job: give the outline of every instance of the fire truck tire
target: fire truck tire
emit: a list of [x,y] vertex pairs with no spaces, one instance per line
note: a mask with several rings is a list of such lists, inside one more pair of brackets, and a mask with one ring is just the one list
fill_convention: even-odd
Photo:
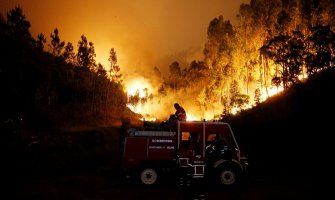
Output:
[[147,167],[149,168],[142,168],[142,170],[140,170],[140,182],[145,185],[149,186],[154,185],[157,183],[158,175],[157,170],[156,170],[153,168]]
[[222,167],[218,169],[218,174],[217,172],[218,179],[220,184],[226,186],[233,186],[237,184],[239,178],[239,174],[238,170],[232,167]]

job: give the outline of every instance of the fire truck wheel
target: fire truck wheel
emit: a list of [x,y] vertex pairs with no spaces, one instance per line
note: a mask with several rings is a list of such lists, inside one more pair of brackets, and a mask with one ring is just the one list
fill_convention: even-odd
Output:
[[235,169],[226,167],[222,168],[220,168],[218,172],[219,180],[220,183],[225,186],[232,186],[236,184],[238,179],[238,173]]
[[140,179],[141,183],[145,184],[143,185],[149,185],[147,186],[153,185],[157,182],[158,174],[157,176],[157,171],[155,169],[151,168],[143,168],[140,173]]

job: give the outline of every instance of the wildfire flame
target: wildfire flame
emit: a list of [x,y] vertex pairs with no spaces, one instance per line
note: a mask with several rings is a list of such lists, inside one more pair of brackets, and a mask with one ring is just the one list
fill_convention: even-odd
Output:
[[134,112],[143,116],[141,120],[146,121],[154,121],[157,119],[153,116],[151,116],[150,109],[148,109],[147,103],[144,103],[140,101],[140,99],[144,99],[149,97],[147,96],[154,91],[153,87],[150,82],[146,79],[142,77],[137,77],[137,78],[126,82],[129,83],[125,86],[128,97],[128,103],[130,98],[133,96],[137,96],[139,97],[139,101],[135,104],[129,103],[127,105],[128,108]]
[[139,79],[135,79],[129,82],[126,86],[128,96],[132,96],[136,95],[137,91],[139,93],[139,97],[142,98],[144,98],[146,96],[145,92],[146,88],[148,91],[152,90],[152,86],[151,85],[146,79],[142,78],[137,78]]
[[185,114],[187,115],[187,121],[198,121],[201,120],[197,117],[191,114],[187,114],[189,113]]
[[[168,119],[170,115],[174,113],[175,111],[173,107],[174,99],[176,99],[176,96],[170,95],[159,98],[157,93],[154,93],[158,90],[149,80],[143,77],[135,77],[137,78],[127,81],[126,82],[126,91],[128,95],[128,102],[127,106],[134,112],[141,115],[143,121],[153,121],[162,120],[164,121]],[[187,121],[216,120],[220,118],[223,110],[223,106],[219,104],[216,105],[212,108],[207,110],[203,110],[200,112],[198,107],[194,103],[191,99],[189,100],[186,99],[184,102],[189,102],[182,106],[185,108],[187,115]],[[282,86],[270,86],[272,87],[264,88],[266,87],[261,88],[261,93],[259,101],[262,102],[268,98],[274,95],[281,93],[284,89]],[[256,102],[252,99],[248,104],[241,107],[233,107],[230,111],[231,114],[236,114],[242,110],[249,109],[255,106]],[[138,96],[136,103],[129,101],[130,97]],[[300,80],[308,78],[305,74],[299,77]],[[151,95],[154,98],[147,98]]]
[[[127,82],[126,86],[125,86],[128,97],[128,102],[127,107],[134,112],[141,115],[142,116],[141,120],[146,121],[156,121],[155,112],[156,114],[159,109],[161,113],[162,112],[165,112],[165,116],[167,116],[167,119],[170,114],[174,113],[174,110],[170,110],[168,109],[164,109],[164,104],[155,102],[155,99],[150,101],[139,102],[135,105],[129,102],[129,99],[133,96],[137,96],[140,98],[148,98],[148,95],[152,94],[156,95],[154,93],[155,87],[148,80],[142,77],[136,77],[138,78],[128,81]],[[186,109],[187,111],[187,121],[198,121],[202,119],[202,117],[196,115],[191,112],[190,110]],[[171,104],[167,106],[169,106],[173,109],[173,104]]]

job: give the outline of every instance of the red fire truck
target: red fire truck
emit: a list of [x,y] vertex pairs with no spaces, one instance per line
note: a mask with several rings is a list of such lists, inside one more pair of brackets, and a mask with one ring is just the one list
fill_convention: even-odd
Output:
[[145,185],[155,185],[166,171],[175,171],[179,173],[181,183],[183,179],[192,180],[202,178],[213,178],[219,183],[225,186],[231,186],[237,183],[247,168],[247,157],[242,154],[231,128],[229,124],[224,122],[192,121],[194,122],[179,121],[171,127],[162,129],[158,127],[154,128],[145,127],[129,128],[123,142],[123,155],[122,166],[129,176],[138,180]]

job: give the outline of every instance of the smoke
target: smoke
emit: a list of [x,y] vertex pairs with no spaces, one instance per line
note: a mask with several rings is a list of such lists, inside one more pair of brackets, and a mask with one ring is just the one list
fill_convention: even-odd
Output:
[[[158,92],[165,78],[169,76],[169,65],[176,60],[182,68],[186,68],[194,60],[202,60],[202,52],[208,26],[211,20],[220,15],[234,22],[236,14],[241,3],[249,2],[249,0],[211,0],[207,1],[199,0],[162,0],[158,1],[146,0],[137,1],[131,0],[118,1],[114,0],[81,1],[77,0],[68,1],[64,0],[54,1],[30,0],[6,0],[0,2],[0,11],[4,14],[16,5],[22,6],[23,10],[32,26],[31,31],[34,36],[42,32],[47,38],[47,42],[51,41],[49,37],[54,28],[58,28],[61,40],[72,43],[76,49],[80,37],[83,33],[94,45],[97,55],[96,59],[108,69],[108,54],[111,48],[115,49],[125,85],[135,79],[143,77],[142,81],[148,82],[148,93],[154,97],[143,104],[143,110],[160,118],[167,118],[170,113],[174,113],[173,103],[178,102],[183,105],[188,113],[196,113],[204,116],[202,109],[197,100],[205,84],[201,87],[195,86],[176,91],[166,88],[166,95],[164,96]],[[152,73],[154,67],[158,67],[162,74],[160,78],[155,77]]]
[[[177,90],[171,88],[166,85],[165,81],[170,78],[170,73],[168,69],[172,62],[176,61],[179,63],[182,70],[188,68],[192,61],[199,61],[203,59],[203,45],[198,45],[176,53],[160,58],[154,62],[151,52],[143,52],[137,56],[141,60],[137,63],[137,67],[132,70],[126,68],[126,72],[123,76],[125,85],[125,90],[128,94],[128,96],[134,96],[136,91],[138,91],[140,98],[144,98],[142,102],[140,102],[135,106],[131,106],[131,109],[136,112],[142,114],[145,120],[150,120],[155,119],[161,121],[167,120],[175,111],[173,104],[177,102],[184,107],[186,111],[189,111],[188,115],[194,117],[204,115],[199,106],[197,99],[205,83],[196,83],[199,85],[192,85],[188,88],[176,89]],[[138,52],[135,48],[129,48],[127,51],[127,55]],[[135,45],[139,48],[143,48],[143,46]],[[154,65],[154,63],[158,63],[161,65]],[[150,65],[148,61],[153,61]]]
[[185,108],[189,120],[213,119],[216,113],[221,113],[222,109],[222,105],[214,105],[219,109],[209,110],[206,104],[201,104],[201,95],[208,82],[208,78],[203,78],[205,79],[191,81],[188,86],[180,87],[176,89],[172,87],[167,82],[171,81],[171,77],[162,75],[154,71],[152,71],[146,75],[138,74],[132,74],[132,76],[127,76],[126,86],[125,87],[129,98],[136,95],[136,91],[141,100],[137,101],[135,105],[130,102],[131,106],[130,107],[133,111],[142,115],[145,120],[149,120],[166,121],[172,113],[173,115],[175,111],[173,104],[177,102]]

